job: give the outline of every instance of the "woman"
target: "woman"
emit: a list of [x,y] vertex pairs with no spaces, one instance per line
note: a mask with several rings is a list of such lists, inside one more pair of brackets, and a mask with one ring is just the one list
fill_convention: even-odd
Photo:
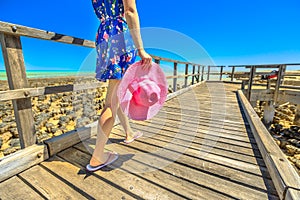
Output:
[[136,138],[143,135],[139,132],[134,133],[131,128],[128,120],[119,106],[116,91],[120,81],[130,64],[134,63],[137,53],[141,57],[143,65],[142,67],[146,69],[151,67],[152,57],[144,50],[142,40],[140,34],[140,23],[135,0],[92,0],[93,6],[96,14],[101,21],[96,38],[97,59],[96,74],[96,78],[100,81],[104,81],[108,80],[108,85],[104,108],[100,116],[99,123],[99,131],[97,137],[95,149],[91,158],[90,162],[87,166],[87,170],[92,171],[96,171],[113,162],[118,158],[118,154],[113,152],[104,152],[104,147],[108,139],[114,123],[116,114],[117,114],[124,129],[126,134],[126,138],[123,142],[127,143],[131,142]]

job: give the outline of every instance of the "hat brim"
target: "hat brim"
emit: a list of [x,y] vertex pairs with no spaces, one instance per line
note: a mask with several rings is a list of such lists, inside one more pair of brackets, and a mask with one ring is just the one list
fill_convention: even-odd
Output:
[[[139,61],[130,66],[125,73],[118,88],[117,94],[120,102],[120,106],[123,111],[130,119],[137,120],[146,120],[151,118],[155,116],[159,111],[163,105],[166,99],[168,90],[167,85],[167,81],[165,76],[158,64],[152,62],[152,66],[149,70],[144,70],[141,66],[141,62]],[[132,98],[132,94],[128,90],[129,85],[135,80],[136,80],[144,76],[146,76],[157,84],[160,88],[160,99],[153,105],[148,107],[146,106],[136,104]]]

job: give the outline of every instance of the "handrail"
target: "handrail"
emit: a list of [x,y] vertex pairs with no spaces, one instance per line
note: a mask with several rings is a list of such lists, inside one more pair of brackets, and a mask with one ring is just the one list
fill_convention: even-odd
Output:
[[[105,85],[99,83],[64,85],[49,87],[30,88],[27,78],[26,73],[21,42],[21,37],[28,37],[74,45],[91,48],[95,48],[95,42],[88,40],[44,30],[29,27],[0,21],[0,38],[5,64],[9,87],[10,90],[0,92],[0,101],[12,100],[15,101],[14,106],[17,129],[19,133],[20,143],[22,149],[33,145],[36,143],[36,139],[33,116],[31,97],[49,94],[53,94],[63,92],[69,92],[97,88]],[[185,83],[184,87],[187,87],[188,83],[187,82],[189,77],[192,77],[192,85],[195,81],[200,82],[200,66],[204,70],[204,65],[193,63],[170,59],[152,55],[153,59],[158,63],[161,61],[173,62],[174,66],[174,71],[173,76],[168,76],[167,78],[173,78],[173,92],[177,91],[177,78],[185,78]],[[186,64],[185,75],[177,75],[177,64]],[[193,74],[188,73],[190,65],[193,67]],[[196,67],[198,67],[198,72],[196,72]]]

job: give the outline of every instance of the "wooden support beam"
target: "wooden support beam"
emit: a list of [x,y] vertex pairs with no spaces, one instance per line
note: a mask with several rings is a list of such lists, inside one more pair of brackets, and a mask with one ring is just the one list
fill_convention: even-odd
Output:
[[[10,90],[26,88],[28,87],[28,83],[26,75],[26,71],[24,63],[23,53],[22,51],[21,40],[19,36],[7,35],[0,33],[0,38],[2,47],[2,51],[4,58],[5,66]],[[36,143],[36,136],[35,132],[33,116],[31,98],[25,98],[23,99],[13,100],[14,114],[15,116],[20,140],[21,148],[24,148],[32,145]]]
[[204,74],[205,66],[202,66],[201,78],[201,82],[204,81]]
[[195,65],[193,65],[192,74],[193,74],[192,79],[192,85],[194,85],[195,81]]
[[298,104],[297,107],[294,120],[294,125],[300,126],[300,104]]
[[186,63],[185,70],[185,74],[186,78],[185,76],[184,86],[186,89],[188,82],[188,75],[187,77],[188,73],[188,69],[189,65],[187,64]]
[[231,81],[233,81],[234,77],[235,70],[235,66],[232,67],[231,77]]
[[210,70],[211,66],[208,66],[207,78],[207,82],[209,80],[210,76]]
[[280,65],[277,77],[277,80],[275,88],[274,97],[274,104],[275,102],[275,105],[278,100],[278,96],[280,88],[282,81],[282,80],[284,76],[283,76],[286,69],[286,65]]
[[222,80],[223,70],[224,66],[221,66],[220,69],[220,80],[219,78],[220,82]]
[[198,76],[197,81],[199,84],[200,80],[200,67],[202,66],[198,65],[198,72],[197,70],[198,75],[197,78]]
[[248,82],[247,95],[248,100],[252,99],[251,98],[251,93],[253,82],[253,80],[255,76],[256,71],[256,67],[254,66],[251,67],[251,68],[249,80]]
[[90,124],[87,126],[76,129],[68,132],[59,136],[55,137],[49,139],[44,141],[48,148],[50,157],[58,153],[59,152],[64,150],[72,146],[89,138],[97,134],[98,130],[97,122],[93,122],[95,123]]
[[[174,93],[177,89],[177,78],[173,78],[173,91]],[[178,63],[174,62],[174,66],[173,73],[174,76],[177,76],[177,64]]]

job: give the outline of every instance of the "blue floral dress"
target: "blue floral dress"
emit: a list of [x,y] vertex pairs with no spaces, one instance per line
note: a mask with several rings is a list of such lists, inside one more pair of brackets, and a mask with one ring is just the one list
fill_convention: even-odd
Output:
[[97,16],[100,20],[100,25],[97,32],[96,37],[96,49],[97,53],[96,72],[96,78],[100,81],[105,81],[108,79],[121,79],[129,66],[135,62],[137,52],[130,34],[129,29],[124,16],[124,8],[122,0],[92,0],[93,7]]

